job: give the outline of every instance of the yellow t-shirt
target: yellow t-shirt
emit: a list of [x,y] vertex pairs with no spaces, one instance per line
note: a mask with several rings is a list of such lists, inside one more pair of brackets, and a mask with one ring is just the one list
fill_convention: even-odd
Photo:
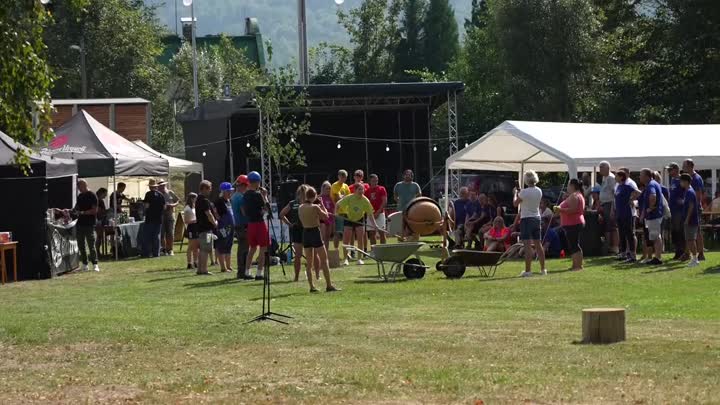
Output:
[[360,222],[365,214],[369,215],[373,215],[374,211],[371,203],[368,198],[363,195],[358,195],[354,194],[342,199],[337,203],[336,208],[337,213],[346,215],[349,221]]
[[347,196],[351,194],[349,187],[347,184],[338,180],[331,185],[331,189],[330,196],[334,203],[337,203],[342,197]]

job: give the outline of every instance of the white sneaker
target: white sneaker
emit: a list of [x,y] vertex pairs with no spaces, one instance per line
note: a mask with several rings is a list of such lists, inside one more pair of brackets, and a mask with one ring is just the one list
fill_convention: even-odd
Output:
[[345,266],[349,266],[349,260],[346,258],[343,263],[342,265]]
[[546,269],[543,269],[540,274],[544,276],[548,274]]
[[100,269],[98,265],[96,263],[93,268],[94,271],[96,272],[100,272]]
[[170,251],[166,254],[169,256],[174,256],[174,252],[172,251]]
[[699,261],[697,259],[693,259],[695,260],[691,260],[688,264],[687,267],[696,267],[700,265]]
[[521,273],[520,277],[530,277],[532,276],[532,272],[528,271],[526,271]]
[[86,272],[88,271],[88,266],[87,264],[83,264],[81,270],[81,271]]
[[364,265],[364,263],[362,259],[358,259],[357,263],[359,264],[357,265]]

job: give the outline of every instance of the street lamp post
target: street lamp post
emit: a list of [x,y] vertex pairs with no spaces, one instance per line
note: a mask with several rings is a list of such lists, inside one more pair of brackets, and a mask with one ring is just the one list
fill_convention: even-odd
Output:
[[191,15],[191,39],[193,54],[193,80],[194,102],[194,107],[198,109],[199,103],[198,80],[197,76],[198,72],[197,63],[196,36],[196,21],[194,15],[194,7],[193,0],[183,0],[183,4],[190,7]]
[[[308,53],[307,42],[307,34],[306,30],[307,26],[306,9],[306,0],[298,0],[298,42],[299,44],[298,49],[299,53],[298,57],[299,67],[299,83],[302,85],[307,85],[309,81]],[[344,0],[334,0],[337,6],[344,4]]]
[[81,97],[86,100],[87,96],[87,78],[86,73],[85,52],[85,48],[84,35],[80,35],[80,45],[71,45],[70,48],[79,52],[80,56],[80,62],[81,84]]

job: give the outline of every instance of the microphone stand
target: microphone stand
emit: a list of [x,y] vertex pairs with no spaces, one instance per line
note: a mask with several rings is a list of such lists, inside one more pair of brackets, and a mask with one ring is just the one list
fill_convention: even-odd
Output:
[[[267,320],[282,324],[287,325],[287,321],[276,319],[276,317],[279,317],[287,319],[294,319],[290,316],[273,312],[271,310],[271,293],[270,288],[271,284],[270,279],[270,253],[268,248],[264,253],[265,257],[263,284],[263,296],[262,313],[248,321],[245,324],[263,321]],[[268,228],[268,237],[270,239],[272,212],[269,208],[266,220]]]

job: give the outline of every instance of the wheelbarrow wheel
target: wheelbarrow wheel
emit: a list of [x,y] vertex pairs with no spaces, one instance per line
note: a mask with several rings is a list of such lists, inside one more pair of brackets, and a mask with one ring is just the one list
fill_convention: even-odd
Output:
[[425,274],[425,268],[419,266],[424,266],[424,263],[420,260],[416,258],[411,258],[406,261],[403,267],[403,273],[407,279],[422,279]]
[[438,264],[438,270],[443,271],[446,277],[450,279],[457,279],[462,278],[466,270],[466,266],[462,259],[459,257],[452,256],[445,260],[442,264]]

